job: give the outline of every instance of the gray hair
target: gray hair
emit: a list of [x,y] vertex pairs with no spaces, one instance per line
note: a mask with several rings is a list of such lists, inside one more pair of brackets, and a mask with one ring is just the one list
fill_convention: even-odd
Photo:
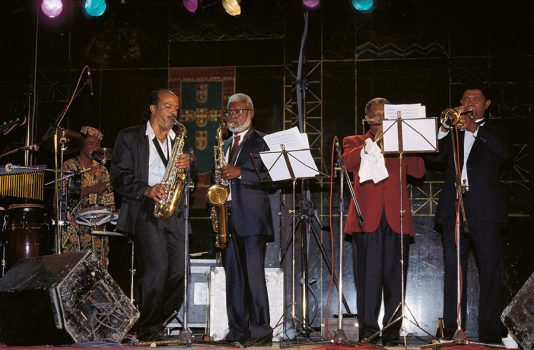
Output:
[[227,106],[231,103],[245,101],[248,107],[253,110],[254,108],[252,100],[249,96],[243,93],[236,93],[228,98]]
[[391,104],[391,103],[388,99],[380,97],[376,97],[368,101],[365,107],[365,114],[368,115],[371,111],[372,106],[376,105],[380,105]]

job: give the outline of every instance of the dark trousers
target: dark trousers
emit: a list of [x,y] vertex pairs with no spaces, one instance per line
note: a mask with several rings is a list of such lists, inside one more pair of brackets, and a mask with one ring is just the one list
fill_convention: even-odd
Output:
[[[479,305],[479,339],[491,341],[495,340],[500,342],[503,330],[500,320],[500,315],[502,311],[502,243],[499,224],[473,219],[468,220],[469,229],[470,233],[466,234],[461,229],[460,240],[460,255],[462,291],[461,308],[462,329],[465,329],[467,301],[467,266],[469,250],[473,243],[478,264],[480,292]],[[457,263],[456,248],[454,236],[455,222],[447,219],[443,224],[443,239],[445,274],[444,293],[444,314],[445,336],[451,337],[457,328]]]
[[[379,331],[378,318],[383,294],[385,313],[381,324],[384,326],[401,315],[400,303],[402,299],[401,280],[401,258],[400,235],[391,230],[383,212],[380,224],[375,232],[365,233],[352,233],[353,259],[353,268],[357,294],[357,310],[360,329],[360,338],[364,339]],[[402,320],[399,320],[382,332],[382,340],[392,340],[398,338]],[[404,273],[404,278],[406,278],[408,263],[410,237],[404,235],[403,239]]]
[[264,235],[240,236],[234,234],[231,238],[228,246],[223,252],[223,261],[226,277],[226,296],[229,331],[226,336],[226,340],[244,343],[253,338],[260,338],[272,333],[270,322],[269,306],[264,267],[266,243]]
[[165,321],[172,315],[174,311],[178,311],[183,301],[184,291],[184,256],[185,252],[184,243],[184,221],[181,215],[176,214],[168,220],[158,220],[153,215],[153,202],[146,200],[141,209],[139,216],[136,221],[136,232],[134,238],[135,242],[137,269],[139,278],[140,298],[140,318],[137,324],[138,336],[142,337],[159,332],[163,329]]

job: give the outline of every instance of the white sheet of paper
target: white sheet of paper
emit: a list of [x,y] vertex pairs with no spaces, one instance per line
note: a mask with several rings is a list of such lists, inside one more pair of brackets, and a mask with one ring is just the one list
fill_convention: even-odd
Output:
[[319,174],[317,167],[310,152],[308,139],[305,133],[300,133],[297,127],[263,136],[270,150],[269,152],[260,152],[260,157],[267,168],[273,181],[278,181],[292,178],[285,160],[281,152],[277,152],[282,150],[282,145],[288,153],[289,162],[296,178],[313,177]]
[[406,119],[425,118],[426,116],[426,107],[419,104],[400,104],[396,105],[390,104],[386,104],[384,107],[384,119],[397,119],[399,116],[399,112],[402,119]]
[[[436,118],[421,118],[419,119],[414,119],[402,120],[402,132],[403,152],[413,152],[436,151],[437,147],[436,124]],[[398,120],[383,120],[384,136],[384,152],[399,152],[398,135]]]

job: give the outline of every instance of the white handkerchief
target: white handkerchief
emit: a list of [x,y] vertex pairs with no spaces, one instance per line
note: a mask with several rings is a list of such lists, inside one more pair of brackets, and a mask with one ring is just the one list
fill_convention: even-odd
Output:
[[374,183],[377,183],[383,180],[389,176],[388,172],[385,165],[385,161],[383,155],[380,150],[377,144],[369,138],[365,140],[365,147],[361,151],[361,159],[360,168],[358,173],[360,178],[360,183],[362,183],[369,180],[373,180]]

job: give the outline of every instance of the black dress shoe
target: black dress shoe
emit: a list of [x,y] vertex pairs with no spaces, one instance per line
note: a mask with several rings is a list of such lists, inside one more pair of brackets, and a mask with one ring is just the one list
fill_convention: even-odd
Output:
[[397,346],[401,344],[402,343],[400,339],[401,338],[394,338],[384,339],[383,337],[382,342],[382,346]]
[[272,334],[268,334],[262,337],[252,338],[245,343],[245,347],[256,346],[272,346]]
[[371,339],[367,338],[362,339],[361,342],[367,344],[372,344],[376,345],[380,343],[380,337],[378,336]]

